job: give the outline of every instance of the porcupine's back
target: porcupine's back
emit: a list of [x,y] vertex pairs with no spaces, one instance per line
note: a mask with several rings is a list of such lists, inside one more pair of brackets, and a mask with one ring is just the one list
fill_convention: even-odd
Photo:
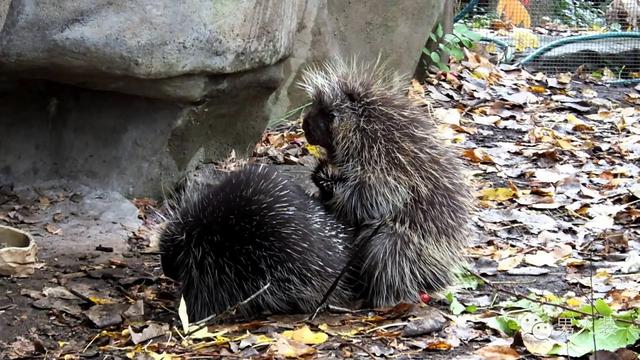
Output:
[[[160,237],[163,269],[166,275],[179,281],[191,320],[197,320],[212,314],[217,314],[251,296],[270,281],[270,288],[241,309],[242,315],[249,316],[265,311],[279,313],[308,312],[314,308],[348,260],[347,236],[349,232],[300,188],[268,166],[250,166],[211,182],[201,181],[187,184],[180,199],[172,206],[167,224]],[[349,292],[340,286],[334,295],[333,302],[342,303],[349,298]]]
[[[437,136],[436,124],[425,109],[415,104],[408,98],[401,78],[378,64],[368,66],[352,62],[333,62],[305,73],[303,86],[312,98],[312,105],[304,122],[305,133],[310,142],[324,146],[328,151],[328,162],[339,179],[332,187],[333,192],[326,203],[341,218],[361,228],[358,238],[365,241],[380,222],[384,222],[376,236],[368,241],[362,254],[360,271],[366,285],[365,294],[374,305],[391,305],[400,301],[415,300],[419,290],[439,290],[452,282],[455,268],[464,264],[463,248],[467,244],[470,201],[471,197],[461,171],[462,167],[453,149],[446,146]],[[326,172],[326,168],[317,170]]]

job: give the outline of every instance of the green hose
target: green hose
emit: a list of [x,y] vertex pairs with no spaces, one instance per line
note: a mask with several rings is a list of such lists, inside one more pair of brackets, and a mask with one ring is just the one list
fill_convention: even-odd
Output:
[[610,32],[598,34],[572,36],[556,40],[549,43],[544,46],[537,49],[516,64],[517,65],[522,65],[527,63],[547,52],[561,46],[578,42],[583,41],[596,40],[610,38],[640,38],[640,32]]
[[[565,45],[583,41],[595,40],[611,38],[636,38],[640,39],[640,32],[609,32],[607,33],[572,36],[556,40],[549,43],[544,46],[539,48],[514,65],[520,66],[525,64],[558,47]],[[499,39],[491,37],[484,37],[479,41],[491,42],[502,48],[505,54],[504,57],[505,62],[510,62],[514,56],[514,52],[511,46],[505,42]],[[454,17],[454,22],[457,22],[463,18],[478,4],[479,0],[472,0]],[[625,85],[640,83],[640,79],[623,79],[619,80],[606,81],[610,84]]]
[[479,2],[479,0],[472,0],[454,17],[453,21],[454,23],[459,21],[463,19]]
[[[611,38],[633,38],[640,39],[640,32],[611,32],[607,33],[584,35],[573,36],[553,41],[542,47],[537,49],[516,64],[517,67],[528,63],[532,61],[547,52],[561,46],[578,42],[583,41],[595,40]],[[623,79],[619,80],[615,80],[607,81],[607,83],[617,85],[627,85],[640,83],[640,79]]]
[[497,38],[489,37],[482,37],[479,41],[486,42],[490,42],[495,44],[503,50],[504,54],[503,58],[505,62],[509,63],[512,59],[513,61],[514,53],[514,52],[511,46],[507,43]]

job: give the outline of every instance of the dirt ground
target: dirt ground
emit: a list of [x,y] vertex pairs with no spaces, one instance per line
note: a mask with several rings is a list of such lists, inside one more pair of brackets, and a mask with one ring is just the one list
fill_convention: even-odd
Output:
[[[151,199],[126,199],[117,194],[92,190],[70,184],[46,184],[37,189],[15,189],[7,185],[0,187],[0,223],[31,232],[39,246],[38,265],[34,275],[23,278],[0,277],[0,358],[78,358],[123,359],[128,358],[169,359],[158,354],[173,353],[189,358],[270,358],[286,340],[276,334],[308,325],[315,331],[324,329],[331,336],[314,347],[299,349],[299,354],[320,358],[483,359],[474,353],[490,343],[502,344],[508,349],[526,354],[522,339],[508,337],[489,328],[466,324],[462,316],[451,316],[451,301],[433,299],[429,305],[403,305],[396,308],[376,311],[344,312],[335,310],[307,323],[302,316],[275,316],[246,323],[211,328],[206,341],[179,338],[178,300],[173,282],[162,276],[157,253],[149,245],[154,243],[153,228],[160,222],[152,210],[160,206]],[[511,297],[509,293],[526,295],[530,293],[563,294],[571,292],[577,297],[589,297],[590,291],[580,279],[593,274],[594,268],[607,268],[625,259],[627,250],[637,248],[637,225],[628,227],[626,248],[608,237],[586,237],[593,245],[588,252],[574,243],[575,237],[567,240],[574,247],[572,256],[581,260],[580,265],[559,266],[555,264],[518,266],[497,270],[509,259],[521,260],[528,254],[563,243],[566,222],[583,223],[584,217],[576,219],[553,208],[538,208],[521,213],[525,220],[511,217],[510,212],[528,206],[519,198],[519,205],[509,198],[493,207],[485,207],[472,220],[478,237],[470,252],[474,271],[505,291],[489,286],[456,290],[456,298],[460,303],[485,309],[486,317],[494,312],[492,305]],[[523,130],[517,126],[498,127],[476,124],[479,130],[469,134],[475,146],[523,142]],[[502,186],[509,183],[491,169],[479,167],[477,189]],[[307,179],[308,168],[298,165],[280,165],[281,170],[301,179]],[[600,97],[619,99],[632,89],[602,87]],[[536,166],[549,165],[546,156],[535,157]],[[521,189],[527,180],[514,174],[515,182]],[[552,241],[540,228],[554,231]],[[561,224],[548,225],[548,217]],[[525,106],[523,111],[540,112]],[[510,252],[508,256],[496,256],[502,252]],[[529,118],[518,126],[532,123]],[[519,358],[536,358],[533,354]]]
[[[129,358],[130,346],[114,346],[112,332],[119,333],[130,327],[142,326],[148,321],[179,327],[175,288],[171,280],[162,277],[158,255],[149,250],[150,229],[157,219],[152,216],[141,220],[149,210],[145,201],[137,202],[141,212],[130,202],[117,195],[91,192],[81,188],[56,188],[44,190],[13,191],[3,188],[0,209],[2,223],[18,227],[33,234],[39,247],[38,259],[40,265],[33,276],[22,278],[0,278],[0,334],[0,349],[6,349],[3,358],[58,358],[65,355],[83,358],[102,358],[106,352],[112,359]],[[362,337],[356,347],[348,341],[328,344],[317,354],[319,358],[342,358],[346,352],[355,358],[384,358],[388,342],[375,337]],[[435,359],[476,358],[471,354],[487,339],[477,338],[472,342],[463,343],[451,350],[420,350],[421,341],[437,339],[433,333],[408,338],[419,345],[397,358]],[[564,279],[566,274],[562,267],[543,276],[498,276],[495,280],[511,284],[512,291],[523,292],[532,287],[548,289],[557,292],[565,292],[570,288]],[[489,288],[476,291],[458,293],[460,301],[476,298],[491,297],[496,294]],[[313,321],[315,325],[359,317],[340,314],[326,314]],[[286,328],[300,322],[304,317],[275,316],[268,318]],[[308,172],[301,167],[281,166],[281,170],[303,178]],[[262,349],[258,347],[246,352],[227,356],[244,358],[259,355]],[[446,302],[433,301],[432,306],[447,311]],[[252,334],[269,333],[270,327],[257,327]],[[377,355],[366,349],[380,349]],[[133,358],[145,358],[145,354],[136,354]]]

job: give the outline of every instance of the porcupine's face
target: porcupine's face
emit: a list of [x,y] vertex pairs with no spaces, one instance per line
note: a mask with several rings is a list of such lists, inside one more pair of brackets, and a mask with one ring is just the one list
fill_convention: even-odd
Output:
[[326,149],[330,154],[334,150],[332,142],[332,132],[331,128],[335,118],[331,112],[322,107],[315,106],[304,116],[302,127],[306,138],[309,144],[318,145]]

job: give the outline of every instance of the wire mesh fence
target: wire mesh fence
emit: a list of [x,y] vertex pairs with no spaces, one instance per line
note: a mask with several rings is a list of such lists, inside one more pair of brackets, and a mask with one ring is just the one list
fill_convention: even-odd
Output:
[[[640,0],[471,0],[471,6],[467,6],[468,13],[461,13],[462,17],[459,21],[483,36],[483,45],[491,51],[500,52],[503,60],[520,62],[529,67],[547,72],[588,71],[606,80],[625,79],[640,79]],[[510,53],[499,47],[490,48],[499,43],[507,43]],[[460,11],[470,2],[462,1],[459,5]]]

